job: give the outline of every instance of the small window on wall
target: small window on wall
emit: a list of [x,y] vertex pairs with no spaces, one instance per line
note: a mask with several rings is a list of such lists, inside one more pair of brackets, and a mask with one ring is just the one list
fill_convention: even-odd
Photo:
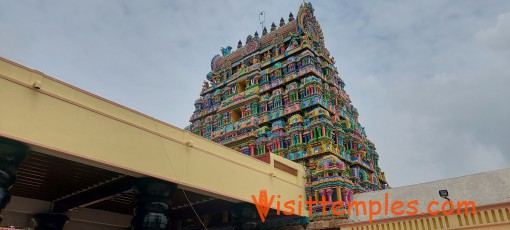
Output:
[[244,92],[246,88],[246,82],[244,81],[242,81],[238,83],[237,92],[240,93]]
[[240,117],[241,119],[241,113],[240,109],[235,109],[234,111],[233,109],[232,116],[232,122],[236,122],[239,121]]

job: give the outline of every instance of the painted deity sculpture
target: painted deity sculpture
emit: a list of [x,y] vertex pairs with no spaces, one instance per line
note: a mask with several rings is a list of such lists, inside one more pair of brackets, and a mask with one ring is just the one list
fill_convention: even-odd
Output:
[[290,51],[297,48],[299,45],[296,38],[294,38],[291,40],[291,44],[290,44],[288,49],[286,50],[289,51]]
[[209,88],[209,82],[205,81],[203,83],[202,90],[207,90],[205,89]]
[[279,46],[279,52],[280,54],[284,54],[285,50],[285,46],[282,42]]
[[[334,60],[325,47],[322,31],[314,15],[312,5],[307,3],[300,7],[296,20],[283,25],[269,33],[263,33],[262,37],[248,36],[247,43],[231,53],[223,52],[223,56],[216,55],[211,62],[211,71],[208,75],[209,81],[213,75],[224,76],[214,87],[204,87],[199,98],[195,103],[196,110],[190,119],[191,124],[187,129],[197,134],[254,157],[270,153],[279,155],[304,165],[307,169],[306,194],[317,201],[324,199],[330,202],[352,200],[352,194],[383,189],[388,187],[384,174],[378,165],[379,157],[374,144],[367,138],[365,130],[358,121],[358,113],[344,89],[345,84],[339,76]],[[335,218],[330,215],[322,216],[322,206],[314,206],[315,214],[314,219]],[[260,68],[246,68],[245,61],[254,64],[259,63],[259,56],[262,60]],[[232,75],[233,68],[229,63],[239,63],[236,74]],[[330,213],[330,204],[326,209]]]

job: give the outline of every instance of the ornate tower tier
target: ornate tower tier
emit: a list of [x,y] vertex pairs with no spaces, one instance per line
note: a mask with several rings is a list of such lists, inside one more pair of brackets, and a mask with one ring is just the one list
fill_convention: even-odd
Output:
[[[344,82],[340,77],[333,58],[325,46],[321,28],[314,15],[314,9],[310,3],[302,3],[295,21],[291,13],[288,23],[282,18],[278,27],[273,23],[270,33],[265,28],[260,38],[257,33],[253,36],[249,35],[244,45],[240,41],[237,50],[233,51],[231,47],[221,48],[222,54],[214,56],[211,62],[211,72],[208,73],[199,98],[195,103],[196,110],[190,119],[191,124],[187,129],[202,136],[251,156],[273,153],[302,164],[308,168],[307,194],[318,201],[325,199],[329,201],[350,201],[354,193],[384,189],[388,187],[384,174],[378,165],[379,156],[374,145],[367,137],[364,129],[358,121],[358,113],[344,89]],[[328,210],[318,205],[314,214],[317,219],[324,218],[320,210]]]

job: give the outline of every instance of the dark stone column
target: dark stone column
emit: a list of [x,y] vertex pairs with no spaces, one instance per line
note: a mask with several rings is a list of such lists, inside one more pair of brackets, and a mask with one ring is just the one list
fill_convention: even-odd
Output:
[[171,224],[168,215],[171,207],[170,200],[177,187],[176,184],[152,178],[142,178],[135,187],[135,191],[137,195],[136,207],[132,221],[132,230],[163,230],[170,229]]
[[260,218],[256,208],[254,204],[248,203],[238,203],[234,204],[231,210],[232,217],[233,219],[234,229],[239,230],[245,230],[260,229]]
[[[20,142],[9,139],[0,136],[0,211],[5,208],[10,201],[11,197],[9,190],[15,182],[16,178],[17,170],[21,162],[27,157],[28,153],[28,146]],[[0,224],[3,219],[0,214]]]
[[62,230],[64,225],[69,219],[66,215],[62,214],[54,213],[38,213],[33,216],[33,219],[35,223],[35,230]]

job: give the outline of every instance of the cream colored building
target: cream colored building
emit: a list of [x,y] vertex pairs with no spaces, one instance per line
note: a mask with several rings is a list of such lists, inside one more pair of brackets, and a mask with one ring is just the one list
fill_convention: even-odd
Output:
[[[314,229],[331,228],[353,230],[410,230],[419,229],[423,230],[438,229],[510,229],[510,169],[488,172],[420,184],[392,188],[387,190],[356,194],[353,200],[366,203],[367,215],[363,215],[360,207],[360,215],[351,215],[350,221],[338,222],[330,221],[313,223],[307,226]],[[400,201],[405,204],[416,202],[416,215],[396,215],[391,212],[391,204]],[[448,190],[449,198],[453,203],[453,215],[443,215],[441,207],[445,199],[439,196],[439,190]],[[369,221],[369,202],[377,202],[381,204],[381,213],[372,217],[373,221]],[[472,213],[472,205],[457,205],[465,201],[473,201],[476,206],[476,212]],[[387,193],[388,214],[383,213]],[[446,204],[444,211],[450,213],[450,205]],[[374,214],[377,209],[377,205],[373,204]],[[464,214],[468,206],[468,215]],[[350,212],[355,213],[354,206]],[[405,207],[401,209],[395,211],[402,211]]]
[[[280,195],[282,200],[304,200],[305,172],[303,166],[275,155],[268,155],[261,160],[250,157],[163,122],[77,88],[37,71],[0,58],[0,160],[0,192],[5,193],[11,185],[12,200],[2,212],[3,218],[1,226],[29,226],[32,218],[42,226],[44,221],[55,221],[59,218],[70,219],[64,229],[127,229],[132,220],[140,224],[147,224],[146,219],[161,224],[171,221],[172,229],[178,229],[207,226],[225,226],[256,222],[258,217],[251,195],[258,195],[261,190]],[[303,208],[301,215],[294,216],[307,223],[307,211]],[[275,219],[275,225],[285,225],[285,220]],[[7,196],[0,196],[0,204],[8,202]],[[151,201],[163,196],[165,200]],[[135,205],[138,212],[133,216]],[[270,206],[276,209],[276,202]]]

